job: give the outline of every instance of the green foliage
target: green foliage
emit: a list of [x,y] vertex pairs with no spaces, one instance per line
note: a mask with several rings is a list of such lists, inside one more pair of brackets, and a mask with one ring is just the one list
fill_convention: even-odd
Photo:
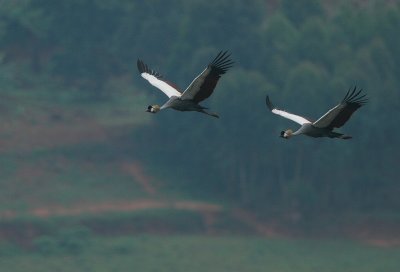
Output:
[[0,244],[0,258],[7,258],[10,256],[14,256],[19,255],[23,253],[23,251],[19,246],[14,243],[6,241],[2,241]]
[[[259,48],[257,42],[264,43],[258,58],[252,53],[234,51],[233,57],[244,61],[222,78],[211,103],[213,109],[218,109],[223,119],[218,123],[207,120],[192,121],[190,137],[184,137],[182,133],[188,125],[185,117],[178,116],[186,125],[174,124],[177,114],[168,113],[174,116],[157,121],[157,131],[164,131],[159,140],[180,137],[176,145],[170,143],[167,158],[176,153],[180,165],[185,164],[188,170],[187,176],[195,182],[197,191],[204,189],[209,193],[228,195],[246,205],[256,206],[264,210],[282,207],[308,215],[331,211],[339,212],[348,209],[379,209],[381,194],[385,191],[389,194],[396,178],[387,179],[383,165],[392,165],[393,157],[386,155],[384,140],[379,140],[385,127],[394,120],[399,121],[398,114],[393,118],[382,117],[393,110],[379,111],[379,105],[396,103],[399,99],[398,82],[390,48],[391,41],[386,45],[377,29],[379,24],[377,18],[387,13],[390,9],[337,9],[332,16],[327,16],[318,8],[309,10],[313,15],[298,19],[288,18],[287,13],[278,12],[266,19],[255,40],[248,40],[248,48]],[[275,138],[286,125],[267,112],[263,103],[266,94],[270,94],[274,101],[286,109],[313,119],[318,118],[343,97],[348,88],[356,84],[365,89],[371,99],[370,103],[355,114],[343,130],[355,135],[355,139],[347,143],[322,139],[297,139],[291,142],[280,142]],[[196,178],[199,164],[205,169],[200,180]],[[365,155],[371,148],[378,154],[374,159]],[[378,156],[388,161],[383,164],[377,164]],[[392,139],[395,150],[400,146],[398,140]],[[366,175],[364,167],[369,167],[371,173]],[[252,59],[253,67],[249,67],[247,59]],[[292,187],[290,180],[295,181],[296,186]],[[244,66],[248,72],[240,71]],[[212,180],[212,185],[204,180]],[[287,204],[295,201],[296,205]],[[166,160],[161,163],[169,165]]]
[[298,1],[282,0],[281,3],[283,13],[291,20],[294,24],[299,25],[301,24],[309,18],[314,16],[318,16],[320,17],[324,16],[322,5],[321,1],[317,0],[310,0]]
[[87,248],[90,241],[90,230],[84,227],[77,227],[79,228],[67,229],[61,230],[51,236],[45,235],[34,239],[33,245],[36,251],[44,255],[61,254],[59,253],[68,254],[72,254],[76,255],[81,253],[83,249]]
[[91,243],[84,246],[83,251],[78,255],[54,254],[50,255],[34,254],[27,252],[1,259],[0,266],[4,271],[48,271],[52,270],[65,271],[127,271],[131,270],[140,271],[233,271],[269,271],[296,272],[311,271],[330,272],[334,271],[369,272],[376,271],[397,272],[399,267],[399,250],[395,248],[377,248],[339,240],[302,240],[266,239],[243,237],[172,236],[145,236],[126,236],[110,238],[93,238]]
[[[1,101],[5,120],[27,116],[28,103],[12,104],[7,101],[40,100],[41,113],[50,105],[83,110],[103,125],[131,124],[131,119],[118,118],[108,110],[117,107],[140,123],[152,123],[147,127],[119,129],[122,136],[113,138],[109,147],[102,149],[100,145],[71,148],[71,158],[76,153],[94,160],[103,157],[104,166],[115,160],[138,159],[151,164],[150,168],[174,181],[172,185],[192,194],[230,199],[240,204],[257,208],[261,212],[279,209],[307,214],[328,212],[389,210],[395,211],[399,209],[397,157],[400,145],[397,135],[400,103],[400,37],[397,32],[400,21],[400,7],[397,3],[374,1],[362,4],[358,1],[342,2],[337,4],[314,0],[300,1],[254,1],[250,2],[221,0],[211,2],[174,0],[129,1],[79,0],[69,1],[25,0],[21,1],[5,1],[0,12],[0,92],[11,99]],[[138,77],[135,62],[139,56],[167,78],[185,88],[219,50],[230,50],[236,66],[221,78],[214,95],[203,104],[222,115],[220,120],[212,120],[199,114],[168,111],[151,117],[143,112],[147,105],[165,98],[160,94],[151,95],[153,88]],[[278,136],[280,131],[294,125],[269,113],[264,102],[267,93],[277,105],[290,111],[316,119],[341,100],[350,86],[363,87],[371,101],[356,113],[342,131],[355,136],[351,141],[299,138],[283,142]],[[101,172],[89,177],[83,168],[76,166],[75,170],[55,178],[63,184],[82,184],[81,198],[98,183],[108,189],[106,182],[117,175],[123,191],[130,187],[128,180],[114,172]],[[11,178],[20,159],[11,154],[2,167],[3,186]]]
[[35,249],[38,252],[45,255],[54,254],[59,251],[59,247],[58,242],[55,238],[48,236],[43,236],[36,238],[33,242]]

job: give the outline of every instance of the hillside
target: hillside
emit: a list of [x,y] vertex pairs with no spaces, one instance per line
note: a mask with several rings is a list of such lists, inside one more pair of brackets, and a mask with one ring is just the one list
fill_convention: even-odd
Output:
[[[240,233],[273,236],[343,236],[384,245],[398,245],[399,207],[398,155],[400,148],[397,132],[400,119],[399,37],[400,7],[396,1],[324,1],[308,0],[296,5],[291,1],[254,1],[250,4],[239,1],[175,1],[170,4],[160,0],[142,1],[119,0],[108,3],[97,0],[62,1],[44,0],[2,1],[0,12],[0,211],[4,239],[20,237],[20,232],[10,233],[10,226],[19,225],[28,247],[37,235],[53,231],[52,224],[77,223],[99,232],[95,226],[105,224],[111,229],[121,222],[121,233],[127,229],[160,232]],[[166,111],[153,116],[145,112],[147,105],[164,101],[165,97],[138,76],[136,58],[140,58],[183,89],[221,50],[229,50],[236,65],[222,77],[214,94],[203,104],[221,115],[219,121],[198,114]],[[283,142],[278,132],[293,125],[269,113],[264,103],[266,94],[284,108],[299,114],[316,118],[340,101],[348,89],[356,85],[366,91],[370,101],[341,129],[354,137],[350,142],[303,138]],[[106,223],[120,217],[115,225]]]

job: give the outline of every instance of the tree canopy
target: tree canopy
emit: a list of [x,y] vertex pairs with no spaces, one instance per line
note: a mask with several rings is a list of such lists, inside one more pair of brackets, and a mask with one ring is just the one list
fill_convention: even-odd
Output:
[[[133,128],[125,137],[133,140],[145,160],[167,170],[169,178],[185,179],[181,186],[189,187],[194,191],[230,198],[240,204],[256,207],[261,211],[294,210],[310,215],[320,212],[336,212],[350,209],[358,211],[393,210],[400,209],[398,171],[400,141],[398,136],[400,116],[400,42],[400,5],[395,1],[339,1],[335,4],[317,0],[299,1],[238,1],[218,0],[209,2],[174,0],[127,1],[80,0],[66,1],[42,0],[1,1],[0,18],[0,92],[37,90],[38,86],[61,86],[55,95],[69,94],[77,99],[88,96],[92,99],[106,99],[113,92],[108,83],[116,78],[129,77],[129,83],[135,87],[132,96],[146,95],[149,104],[164,99],[137,76],[136,59],[140,57],[167,78],[183,88],[205,67],[220,50],[229,50],[236,65],[222,78],[213,96],[203,103],[221,115],[220,121],[197,114],[166,111],[152,117],[149,127]],[[278,137],[280,131],[297,125],[272,115],[266,108],[264,101],[267,94],[280,106],[292,112],[316,119],[340,101],[348,89],[356,85],[364,89],[370,99],[369,103],[358,111],[341,130],[355,137],[350,141],[300,137],[286,142]]]

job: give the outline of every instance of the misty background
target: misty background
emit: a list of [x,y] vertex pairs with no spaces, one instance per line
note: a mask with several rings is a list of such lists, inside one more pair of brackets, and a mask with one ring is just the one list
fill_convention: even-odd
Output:
[[[90,245],[104,242],[101,237],[113,237],[112,254],[121,255],[131,260],[140,255],[130,242],[146,246],[171,236],[189,235],[195,244],[202,243],[201,235],[216,237],[240,237],[331,238],[370,241],[395,247],[387,256],[399,256],[400,190],[399,179],[400,123],[400,1],[339,1],[239,0],[193,1],[72,0],[68,1],[38,0],[2,0],[0,6],[0,254],[15,260],[0,262],[7,271],[22,271],[24,261],[33,263],[41,257],[56,256],[53,267],[63,264],[63,254],[75,256],[68,264],[73,271],[111,271],[119,266],[92,267],[90,254],[99,255]],[[166,96],[140,77],[135,62],[139,58],[183,90],[221,50],[228,50],[236,64],[220,80],[212,96],[201,104],[220,114],[220,120],[196,113],[168,110],[152,115],[145,112],[148,105],[165,103]],[[265,104],[266,94],[280,108],[315,120],[342,100],[348,89],[356,86],[363,89],[370,100],[338,131],[353,136],[352,140],[318,139],[302,136],[287,140],[279,138],[280,130],[295,129],[298,125],[270,113]],[[243,271],[264,271],[266,256],[257,251],[260,261],[251,261],[253,268],[241,263],[231,266]],[[228,271],[227,262],[221,263],[209,256],[209,271]],[[171,271],[198,271],[194,267],[170,265]],[[400,263],[386,261],[386,271],[398,271]],[[330,268],[323,262],[318,271],[337,271],[338,267]],[[174,240],[170,246],[178,248],[185,244]],[[293,260],[294,266],[276,271],[290,271],[299,265]],[[360,271],[369,271],[373,266],[366,264]],[[44,263],[37,271],[49,269]],[[304,255],[292,253],[303,261]],[[370,260],[369,252],[363,260]],[[374,251],[371,256],[381,256]]]

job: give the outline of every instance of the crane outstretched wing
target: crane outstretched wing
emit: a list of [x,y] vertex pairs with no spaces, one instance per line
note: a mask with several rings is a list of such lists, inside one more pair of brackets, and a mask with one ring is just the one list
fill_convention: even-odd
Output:
[[166,81],[162,80],[162,76],[157,72],[149,68],[144,62],[139,59],[137,61],[137,66],[140,73],[143,78],[147,80],[150,84],[154,86],[160,90],[170,98],[171,96],[175,96],[180,97],[181,93],[174,87]]
[[266,96],[266,103],[268,108],[270,109],[272,113],[276,114],[293,121],[301,125],[305,124],[306,123],[311,123],[310,121],[305,118],[301,116],[296,115],[277,108],[273,105],[269,98],[269,96]]
[[337,105],[326,113],[316,121],[312,124],[316,127],[321,128],[330,128],[328,129],[338,128],[344,125],[350,118],[353,113],[367,102],[366,94],[362,94],[362,88],[358,92],[355,86],[353,90],[349,89],[346,95],[342,101]]
[[226,50],[225,52],[221,51],[207,67],[203,72],[198,75],[187,88],[182,94],[181,99],[186,100],[192,100],[197,103],[209,97],[213,92],[217,84],[220,77],[228,71],[228,69],[232,67],[234,62],[229,59],[230,55]]

